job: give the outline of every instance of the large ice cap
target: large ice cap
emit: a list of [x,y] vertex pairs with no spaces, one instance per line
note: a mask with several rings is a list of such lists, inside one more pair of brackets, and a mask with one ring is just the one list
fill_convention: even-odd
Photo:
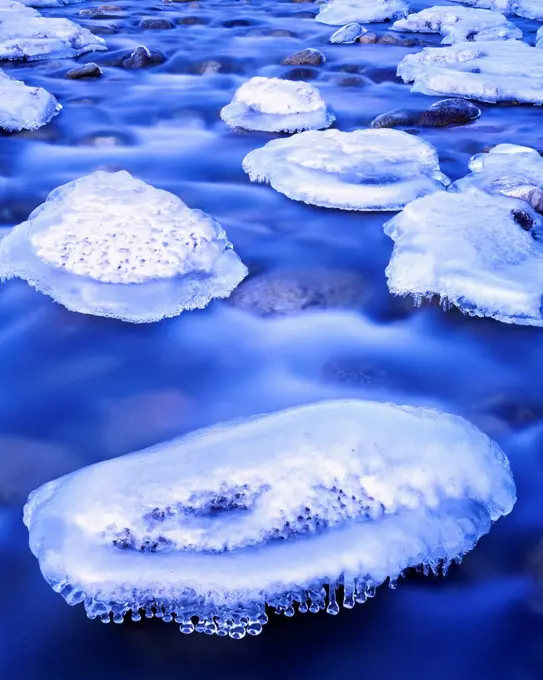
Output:
[[398,75],[405,82],[413,82],[413,91],[435,96],[459,96],[492,103],[503,101],[514,101],[537,104],[543,104],[543,51],[516,40],[495,41],[465,42],[446,47],[426,48],[419,52],[405,56],[398,68]]
[[527,325],[542,326],[543,263],[542,218],[524,201],[471,188],[459,193],[448,192],[414,201],[385,225],[385,232],[394,240],[394,250],[386,272],[391,292],[398,295],[413,295],[417,300],[437,296],[444,302],[453,304],[470,315],[491,317],[503,322]]
[[221,110],[221,117],[230,127],[273,132],[295,132],[305,130],[327,128],[336,118],[329,110],[316,87],[304,82],[297,82],[276,78],[254,77],[241,85],[234,95],[232,102]]
[[333,0],[321,6],[319,13],[315,18],[318,22],[330,25],[341,26],[351,23],[359,23],[382,22],[398,19],[407,15],[408,11],[408,4],[403,0]]
[[173,194],[153,187],[123,171],[113,173],[97,172],[64,185],[50,193],[46,201],[31,214],[28,220],[14,228],[0,243],[0,278],[19,277],[71,310],[89,314],[114,317],[133,322],[149,322],[176,315],[184,310],[205,307],[214,297],[227,297],[248,272],[226,238],[224,230],[215,220],[198,210],[192,210]]
[[387,129],[367,129],[350,132],[335,130],[303,132],[286,139],[274,140],[248,154],[243,161],[243,167],[252,181],[267,182],[276,190],[295,200],[322,207],[350,210],[398,210],[415,198],[440,190],[450,182],[440,171],[437,152],[429,142],[404,132]]
[[4,71],[0,70],[0,128],[8,132],[24,130],[35,130],[46,124],[60,111],[61,107],[53,95],[42,88],[26,86],[23,82],[12,79]]
[[482,9],[444,6],[435,6],[410,15],[406,18],[396,21],[391,28],[393,31],[428,33],[439,33],[444,36],[442,43],[448,45],[468,40],[497,40],[522,38],[522,31],[509,21],[501,13]]
[[472,7],[495,10],[507,14],[515,14],[521,17],[543,21],[543,3],[539,0],[451,0],[454,2],[459,2]]
[[70,4],[74,4],[79,3],[85,0],[19,0],[27,6],[44,8],[55,7],[63,7]]
[[470,187],[475,187],[490,193],[498,193],[528,201],[533,208],[543,214],[543,159],[537,150],[533,148],[505,143],[494,147],[487,152],[474,155],[470,160],[469,164],[470,174],[456,181],[448,189],[452,191],[463,191]]
[[0,0],[0,20],[3,21],[11,16],[26,17],[37,17],[41,16],[38,11],[15,0]]
[[267,619],[266,605],[290,617],[295,610],[339,612],[335,590],[342,588],[345,608],[365,601],[388,577],[392,586],[405,569],[421,565],[436,572],[470,551],[495,520],[510,512],[515,502],[515,487],[507,459],[497,444],[464,419],[437,411],[363,401],[347,400],[312,404],[220,425],[137,452],[91,466],[46,484],[31,494],[24,511],[31,548],[48,583],[72,605],[83,601],[89,617],[120,622],[129,614],[138,621],[142,612],[179,623],[182,632],[200,631],[239,638],[260,632]]

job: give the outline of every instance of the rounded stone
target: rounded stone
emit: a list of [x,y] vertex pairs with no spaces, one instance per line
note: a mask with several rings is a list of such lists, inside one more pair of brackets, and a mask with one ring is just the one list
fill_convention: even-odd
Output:
[[318,66],[322,65],[326,60],[324,54],[318,50],[311,48],[307,48],[297,52],[289,56],[282,61],[283,65],[295,65]]
[[433,104],[424,112],[421,115],[418,122],[421,125],[433,127],[441,127],[449,125],[454,125],[465,124],[478,118],[481,114],[481,110],[474,104],[462,98],[452,98],[439,101]]
[[75,80],[79,79],[90,78],[97,78],[102,77],[103,73],[100,67],[95,63],[88,63],[83,65],[76,67],[68,71],[65,75],[66,78]]

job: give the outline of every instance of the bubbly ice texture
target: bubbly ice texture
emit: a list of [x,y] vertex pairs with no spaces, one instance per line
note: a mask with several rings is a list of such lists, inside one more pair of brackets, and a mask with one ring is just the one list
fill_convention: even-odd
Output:
[[89,314],[114,317],[133,322],[149,322],[176,315],[184,310],[205,307],[214,297],[227,297],[248,272],[226,238],[224,230],[215,220],[198,210],[192,210],[173,194],[153,187],[123,171],[113,173],[97,172],[57,188],[30,216],[28,220],[14,228],[0,243],[0,278],[19,277],[71,310]]
[[516,101],[524,103],[543,104],[543,54],[541,50],[516,40],[506,41],[486,41],[458,43],[450,47],[426,48],[418,53],[406,55],[398,67],[398,75],[405,82],[413,82],[412,91],[419,92],[434,96],[460,96],[486,102]]
[[509,21],[501,13],[482,9],[444,6],[435,6],[410,15],[406,18],[396,21],[391,28],[391,30],[403,32],[440,33],[444,36],[442,43],[448,45],[469,40],[498,40],[522,38],[522,31]]
[[21,59],[35,60],[54,57],[59,58],[79,56],[91,51],[98,51],[106,49],[105,41],[98,36],[94,36],[90,31],[67,19],[49,18],[43,17],[21,4],[22,12],[10,6],[14,3],[3,3],[0,7],[0,59],[12,60]]
[[0,129],[9,132],[24,130],[35,130],[48,123],[61,110],[61,106],[53,96],[43,88],[26,86],[23,82],[10,78],[4,71],[0,70]]
[[383,22],[398,19],[407,15],[408,11],[408,4],[403,0],[334,0],[322,6],[315,20],[328,25],[341,26],[351,23],[360,23]]
[[394,295],[413,295],[417,301],[438,295],[442,302],[453,304],[471,316],[491,317],[503,322],[525,325],[542,326],[543,263],[542,218],[524,201],[496,194],[492,195],[474,188],[458,193],[448,192],[414,201],[385,225],[385,232],[394,240],[394,250],[386,272],[389,288]]
[[243,167],[252,181],[267,182],[276,190],[295,200],[322,207],[350,210],[398,210],[415,198],[441,190],[450,182],[439,170],[439,160],[435,148],[426,141],[404,132],[387,129],[367,129],[348,132],[335,130],[302,132],[289,138],[270,141],[263,147],[250,152],[243,161]]
[[370,402],[349,400],[318,403],[216,426],[145,450],[91,466],[46,484],[31,494],[23,512],[33,554],[38,558],[44,579],[72,605],[83,601],[89,617],[121,622],[127,614],[139,621],[142,612],[178,622],[182,632],[216,633],[236,638],[259,633],[267,620],[266,605],[289,616],[300,610],[339,612],[335,589],[343,587],[343,605],[349,608],[373,595],[376,587],[389,578],[392,586],[405,569],[419,566],[436,571],[469,552],[496,519],[510,512],[515,501],[515,488],[507,459],[497,444],[464,419],[435,411]]
[[318,89],[308,83],[285,80],[277,78],[254,77],[244,83],[236,92],[231,103],[221,110],[221,117],[230,127],[273,132],[294,132],[311,129],[322,129],[330,126],[335,118],[324,102]]
[[543,5],[540,0],[451,0],[454,2],[461,2],[472,7],[495,10],[507,14],[515,14],[521,17],[543,21]]
[[488,153],[477,154],[471,158],[469,164],[470,174],[453,183],[449,188],[450,191],[464,191],[470,187],[475,187],[490,193],[497,193],[528,201],[536,211],[543,214],[543,159],[537,151],[531,148],[512,144],[500,144],[491,149]]

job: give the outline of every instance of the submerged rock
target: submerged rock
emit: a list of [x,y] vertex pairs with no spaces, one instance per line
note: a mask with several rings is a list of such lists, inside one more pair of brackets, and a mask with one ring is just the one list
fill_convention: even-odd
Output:
[[165,18],[146,17],[141,20],[139,24],[140,29],[145,30],[165,30],[174,28],[174,24],[169,20]]
[[140,45],[134,49],[134,51],[122,58],[121,65],[123,68],[132,69],[146,68],[163,63],[166,59],[166,56],[158,50],[148,48]]
[[433,104],[425,111],[421,113],[418,122],[419,125],[433,127],[440,127],[448,125],[456,125],[468,123],[480,117],[481,111],[476,105],[462,98],[453,98],[439,101]]
[[112,173],[97,172],[55,189],[45,202],[32,213],[27,221],[14,228],[0,243],[0,279],[19,277],[41,292],[73,311],[135,322],[150,322],[177,315],[185,310],[205,307],[213,297],[227,297],[248,272],[233,250],[222,227],[210,217],[197,210],[191,210],[177,197],[134,178],[126,171]]
[[330,25],[343,26],[350,23],[365,23],[376,22],[376,23],[398,19],[407,15],[408,11],[408,4],[403,0],[333,0],[320,7],[319,13],[314,19],[319,22]]
[[460,2],[466,5],[473,7],[494,10],[507,14],[514,14],[521,17],[543,21],[543,6],[540,0],[451,0],[454,2]]
[[221,110],[221,118],[229,127],[274,132],[294,132],[302,130],[327,128],[336,119],[322,98],[317,88],[305,82],[297,82],[276,78],[253,77],[242,85],[235,93],[231,103]]
[[413,82],[412,91],[435,96],[459,96],[491,103],[503,101],[513,101],[536,104],[543,104],[543,54],[541,50],[516,40],[494,41],[466,42],[447,47],[437,48],[426,48],[419,53],[407,55],[398,66],[398,76],[405,82]]
[[26,86],[23,82],[12,79],[0,69],[0,128],[5,131],[12,132],[23,130],[35,130],[47,124],[62,108],[53,95],[42,88]]
[[248,154],[243,161],[243,167],[252,181],[267,182],[276,190],[295,200],[322,207],[350,210],[397,210],[417,197],[442,190],[450,181],[440,172],[437,152],[431,144],[406,133],[394,130],[360,130],[352,132],[329,130],[320,132],[304,132],[287,139],[274,140]]
[[368,31],[358,23],[350,23],[337,30],[330,38],[330,43],[341,44],[350,44],[354,43]]
[[541,239],[542,219],[526,202],[499,195],[491,195],[472,187],[460,193],[449,192],[423,198],[408,204],[404,210],[385,225],[385,232],[394,240],[394,252],[386,271],[390,291],[397,295],[413,295],[417,301],[434,296],[472,316],[491,317],[504,322],[526,325],[543,326],[541,300],[543,292],[543,243]]
[[338,614],[337,590],[341,589],[343,607],[350,608],[375,594],[375,589],[389,578],[391,588],[406,569],[423,565],[425,572],[445,573],[452,560],[460,560],[491,527],[492,523],[512,510],[516,493],[508,462],[500,447],[466,420],[435,411],[370,402],[347,400],[318,403],[218,425],[140,452],[102,462],[46,484],[31,494],[23,512],[30,546],[48,583],[72,605],[83,602],[88,616],[121,623],[128,614],[137,622],[143,614],[177,622],[182,633],[201,632],[236,638],[259,634],[267,621],[266,606],[291,617],[297,610]]
[[296,65],[319,66],[325,63],[326,59],[323,53],[318,50],[311,48],[307,48],[291,55],[282,61],[283,65]]
[[500,13],[482,9],[444,6],[435,6],[410,15],[395,22],[392,27],[393,31],[424,33],[439,33],[444,36],[442,43],[448,45],[469,40],[498,40],[522,38],[522,31],[509,21]]
[[103,73],[100,67],[95,63],[88,63],[83,65],[76,67],[68,71],[65,75],[66,78],[71,79],[96,78],[102,77]]

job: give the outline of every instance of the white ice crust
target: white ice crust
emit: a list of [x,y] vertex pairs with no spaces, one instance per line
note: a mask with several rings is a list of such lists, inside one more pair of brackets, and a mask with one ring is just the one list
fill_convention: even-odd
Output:
[[20,277],[40,291],[49,295],[69,309],[85,313],[116,317],[135,322],[153,321],[178,314],[185,309],[204,307],[213,297],[226,297],[246,274],[246,269],[232,249],[221,226],[201,211],[190,209],[177,197],[134,178],[124,170],[116,173],[97,172],[60,187],[51,193],[46,202],[37,208],[24,223],[14,228],[0,243],[0,274],[2,278]]
[[415,198],[441,190],[450,182],[440,171],[437,152],[430,143],[401,131],[386,129],[373,129],[347,132],[335,130],[304,132],[287,139],[274,140],[248,154],[243,161],[243,167],[252,181],[267,182],[276,190],[295,200],[318,206],[348,210],[398,210]]
[[492,103],[503,101],[516,101],[524,103],[543,104],[543,54],[541,50],[516,40],[506,41],[491,41],[465,42],[446,47],[426,48],[420,52],[405,56],[398,68],[398,75],[405,82],[413,82],[413,91],[435,96],[460,96]]
[[536,47],[541,48],[543,48],[543,26],[538,29],[536,36]]
[[20,17],[37,17],[41,16],[38,11],[15,0],[0,0],[0,20],[3,21],[11,17],[17,16]]
[[506,14],[514,14],[521,17],[543,21],[543,3],[539,0],[451,0],[455,2],[460,2],[471,7],[481,8],[494,10]]
[[319,13],[315,18],[317,22],[335,26],[342,26],[351,23],[362,23],[381,22],[398,19],[407,15],[408,11],[408,4],[403,0],[334,0],[320,7]]
[[0,69],[0,128],[8,132],[24,130],[34,130],[46,124],[60,111],[61,107],[53,95],[42,88],[36,87],[29,87],[22,82],[12,79]]
[[352,44],[356,42],[358,38],[367,33],[367,30],[358,23],[352,23],[344,26],[334,32],[330,38],[330,43],[335,44]]
[[56,7],[62,7],[70,4],[74,4],[79,3],[85,0],[19,0],[24,4],[28,6],[35,7],[43,8]]
[[93,465],[45,485],[30,495],[24,514],[31,546],[46,580],[72,604],[84,600],[89,617],[113,613],[119,623],[128,612],[157,602],[157,612],[169,621],[175,613],[191,632],[190,616],[201,616],[214,632],[237,611],[249,625],[261,623],[265,602],[281,610],[290,610],[293,601],[324,605],[323,584],[330,583],[328,612],[338,613],[334,590],[341,582],[345,588],[345,607],[362,600],[362,593],[412,566],[446,564],[472,549],[494,520],[510,512],[515,501],[515,488],[507,459],[496,443],[463,419],[435,411],[370,402],[346,400],[313,404],[218,426],[135,453]]
[[468,40],[498,40],[522,38],[522,31],[509,21],[501,13],[482,9],[444,6],[435,6],[410,15],[406,18],[396,21],[391,28],[393,31],[428,33],[439,33],[444,36],[442,44],[449,45]]
[[386,272],[391,293],[402,295],[412,294],[417,300],[435,295],[471,315],[492,317],[503,322],[526,325],[543,326],[541,311],[541,297],[543,293],[543,243],[541,239],[542,219],[526,202],[497,194],[489,194],[473,187],[460,193],[448,192],[414,201],[385,225],[385,232],[394,240],[394,251]]
[[254,77],[244,83],[236,92],[231,103],[221,110],[221,117],[231,128],[276,132],[293,132],[312,129],[320,129],[328,127],[335,119],[334,115],[329,111],[317,88],[305,82],[297,82],[276,78]]

